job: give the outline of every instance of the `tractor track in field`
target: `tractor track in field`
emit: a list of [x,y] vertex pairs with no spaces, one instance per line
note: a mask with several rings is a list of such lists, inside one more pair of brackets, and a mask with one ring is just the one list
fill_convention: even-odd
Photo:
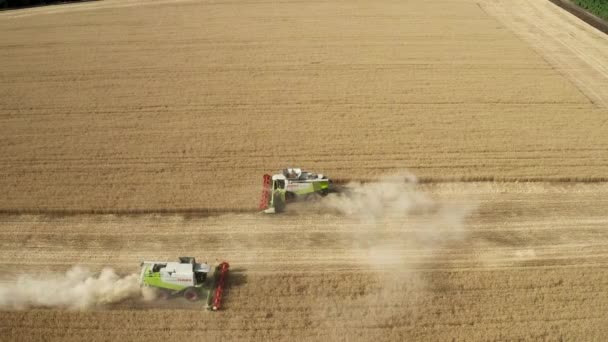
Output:
[[[271,2],[191,1],[107,1],[46,8],[63,12],[8,18],[14,14],[33,14],[38,11],[0,13],[0,39],[0,53],[5,67],[0,70],[2,101],[0,116],[0,207],[6,213],[66,210],[80,213],[134,210],[226,212],[236,208],[255,208],[262,174],[288,166],[303,167],[343,181],[364,180],[408,169],[425,181],[605,181],[608,169],[605,107],[601,106],[606,85],[606,40],[544,1],[517,1],[517,7],[506,1],[433,1],[418,5],[389,1],[384,5],[372,1],[338,2],[282,2],[276,9]],[[286,136],[270,128],[283,121],[281,128],[296,143],[285,143]]]
[[[300,341],[326,339],[368,340],[372,338],[387,339],[440,339],[462,336],[468,339],[489,339],[507,335],[516,339],[592,339],[605,334],[606,318],[602,313],[608,299],[603,294],[608,283],[608,236],[606,232],[608,196],[607,184],[493,183],[443,183],[420,186],[436,200],[473,200],[478,206],[465,220],[466,233],[455,240],[443,239],[437,244],[425,238],[434,232],[450,233],[450,228],[431,226],[415,218],[385,220],[379,225],[343,215],[325,214],[317,216],[301,212],[281,216],[255,215],[244,213],[202,217],[183,215],[90,215],[59,217],[32,215],[0,215],[0,262],[6,282],[23,272],[64,271],[77,263],[95,270],[109,265],[122,274],[136,272],[139,261],[147,259],[172,259],[181,254],[196,255],[198,260],[229,260],[233,277],[228,283],[224,311],[215,314],[204,311],[201,306],[180,299],[159,303],[131,300],[84,312],[42,309],[22,311],[0,311],[0,332],[12,339],[34,340],[43,335],[48,339],[78,339],[86,335],[89,340],[145,338],[156,340],[184,336],[240,340],[263,339]],[[376,246],[390,252],[392,257],[378,256]]]
[[[563,74],[575,84],[579,90],[583,93],[597,106],[608,109],[608,57],[608,35],[590,26],[554,3],[558,1],[522,0],[514,1],[481,1],[482,6],[488,15],[494,16],[520,38],[529,43],[531,47],[553,66],[555,70]],[[517,11],[511,10],[518,7]]]
[[[138,297],[82,311],[33,307],[21,310],[0,307],[0,337],[17,341],[197,340],[272,341],[603,340],[608,334],[608,252],[608,141],[606,112],[608,97],[608,39],[545,0],[366,1],[181,1],[107,0],[92,3],[0,12],[0,54],[4,67],[0,71],[0,190],[0,306],[4,288],[23,275],[63,274],[77,264],[96,272],[108,267],[127,277],[138,272],[142,260],[172,260],[185,254],[210,263],[226,260],[232,264],[223,311],[213,314],[185,301],[142,302]],[[304,201],[282,215],[268,216],[256,211],[262,173],[297,165],[330,176],[339,187],[354,182],[366,195],[332,203],[332,210]],[[398,193],[385,181],[375,187],[376,177],[398,173],[406,168],[418,176],[418,184]]]
[[607,34],[608,34],[608,24],[605,20],[600,18],[581,7],[568,0],[550,0],[551,2],[564,9],[576,16],[590,25]]
[[[84,209],[49,208],[20,208],[12,209],[0,208],[0,215],[39,215],[53,217],[72,216],[99,215],[139,216],[152,214],[165,215],[182,215],[192,217],[203,217],[233,214],[252,214],[261,212],[254,205],[244,207],[218,208],[195,207],[189,208],[132,208],[126,209],[118,208],[104,209],[106,208]],[[460,183],[477,185],[484,184],[503,184],[508,187],[509,183],[521,183],[553,185],[600,184],[608,184],[608,177],[589,177],[585,178],[571,177],[533,177],[525,179],[512,179],[501,177],[447,177],[445,178],[422,178],[416,179],[415,183],[422,187],[431,187],[435,185]],[[331,179],[338,188],[336,193],[347,192],[343,195],[348,196],[349,185],[371,184],[378,182],[379,178],[373,179]]]

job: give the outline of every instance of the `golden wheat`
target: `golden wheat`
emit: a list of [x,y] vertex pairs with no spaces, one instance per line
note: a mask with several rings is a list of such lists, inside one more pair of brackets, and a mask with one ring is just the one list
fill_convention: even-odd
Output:
[[7,12],[0,19],[2,60],[0,118],[0,208],[7,212],[127,212],[249,210],[256,207],[262,175],[292,164],[321,172],[338,179],[365,179],[407,168],[425,180],[605,180],[608,173],[606,113],[542,56],[472,1],[447,1],[411,3],[361,1],[353,3],[290,2],[279,5],[267,3],[161,2],[154,5],[131,1],[123,5],[112,1],[64,12],[16,17]]

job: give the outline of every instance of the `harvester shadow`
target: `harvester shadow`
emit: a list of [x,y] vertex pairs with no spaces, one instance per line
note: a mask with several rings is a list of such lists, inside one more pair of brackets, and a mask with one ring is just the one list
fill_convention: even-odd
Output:
[[228,290],[234,287],[238,287],[243,285],[247,283],[247,278],[246,269],[242,268],[232,268],[227,279],[227,287],[226,287]]
[[27,5],[14,5],[11,7],[2,7],[5,6],[9,6],[9,1],[0,1],[0,12],[4,11],[8,11],[39,7],[43,7],[63,5],[67,5],[77,3],[92,2],[103,1],[101,0],[58,0],[46,3],[32,4],[28,3]]

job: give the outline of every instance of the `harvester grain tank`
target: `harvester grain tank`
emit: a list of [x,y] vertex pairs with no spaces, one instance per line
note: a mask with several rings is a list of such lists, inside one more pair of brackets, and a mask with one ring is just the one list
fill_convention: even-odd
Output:
[[221,262],[214,269],[212,277],[208,277],[208,273],[211,272],[211,267],[206,263],[197,263],[194,257],[180,257],[179,262],[151,261],[145,261],[141,263],[140,282],[140,286],[157,288],[161,298],[166,298],[176,296],[182,296],[190,301],[196,301],[205,297],[207,304],[207,308],[214,311],[219,310],[221,306],[226,279],[228,275],[229,265],[227,262]]
[[265,174],[263,177],[263,188],[262,197],[260,201],[259,208],[266,213],[275,213],[284,211],[286,204],[299,198],[305,198],[316,194],[324,196],[333,190],[332,181],[322,174],[317,174],[297,168],[286,168],[279,174],[271,175]]

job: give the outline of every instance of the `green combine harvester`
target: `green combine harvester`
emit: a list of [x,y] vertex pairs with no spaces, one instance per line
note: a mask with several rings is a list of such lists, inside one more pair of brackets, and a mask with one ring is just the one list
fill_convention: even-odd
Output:
[[262,197],[258,208],[266,213],[278,213],[284,211],[286,204],[301,198],[305,198],[315,194],[324,196],[333,191],[332,181],[323,175],[305,171],[298,168],[285,168],[281,174],[269,175],[265,173],[264,178]]
[[215,311],[219,310],[221,306],[225,283],[228,274],[229,264],[226,262],[219,263],[216,267],[211,278],[207,277],[212,268],[207,263],[197,263],[194,257],[180,257],[178,262],[157,262],[145,261],[141,263],[140,286],[156,288],[159,293],[159,297],[166,299],[171,297],[182,296],[190,301],[197,301],[204,298],[206,299],[207,309]]

